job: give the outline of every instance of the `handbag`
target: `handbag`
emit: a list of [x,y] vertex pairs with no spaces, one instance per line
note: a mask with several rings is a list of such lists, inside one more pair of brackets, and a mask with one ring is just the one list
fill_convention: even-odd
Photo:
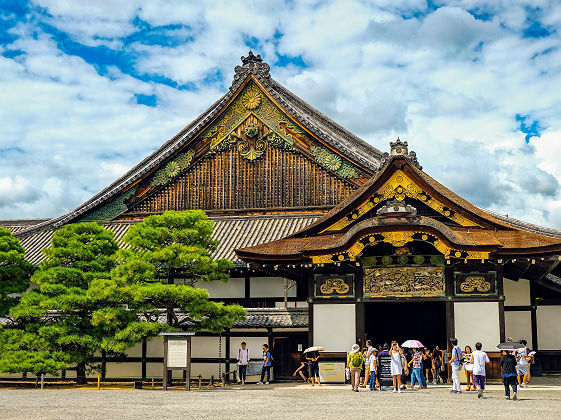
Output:
[[345,370],[345,374],[346,380],[350,380],[350,368],[346,368]]

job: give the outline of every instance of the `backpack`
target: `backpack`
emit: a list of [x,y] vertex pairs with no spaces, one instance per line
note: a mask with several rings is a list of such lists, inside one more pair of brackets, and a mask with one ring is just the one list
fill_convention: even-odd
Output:
[[355,353],[350,353],[349,356],[349,366],[352,368],[361,368],[362,366],[363,361],[363,357],[361,353],[357,352]]

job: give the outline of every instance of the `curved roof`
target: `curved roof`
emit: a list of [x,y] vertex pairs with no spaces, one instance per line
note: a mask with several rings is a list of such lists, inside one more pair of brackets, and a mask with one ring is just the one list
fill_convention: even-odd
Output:
[[239,92],[250,78],[258,82],[265,92],[274,99],[305,128],[327,145],[344,154],[346,158],[372,171],[378,168],[382,158],[382,153],[342,127],[308,104],[270,77],[268,64],[264,63],[259,55],[255,56],[250,50],[248,57],[242,57],[242,65],[235,68],[234,80],[228,92],[224,95],[187,126],[150,155],[110,185],[70,212],[59,217],[48,220],[17,232],[17,236],[23,237],[45,229],[55,229],[98,207],[114,198],[128,189],[146,175],[153,171],[193,139],[228,106],[230,102]]

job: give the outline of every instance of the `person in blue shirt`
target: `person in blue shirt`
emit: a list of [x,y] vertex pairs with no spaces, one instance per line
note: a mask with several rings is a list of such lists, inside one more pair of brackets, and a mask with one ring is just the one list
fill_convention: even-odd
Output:
[[455,338],[451,338],[450,341],[453,347],[452,349],[451,358],[449,362],[448,362],[451,366],[452,373],[453,387],[451,393],[456,394],[462,393],[461,392],[459,377],[460,361],[462,358],[462,352],[458,344],[458,340]]
[[[272,364],[271,361],[271,354],[269,350],[267,349],[269,348],[268,344],[263,344],[263,363],[260,382],[257,383],[260,384],[269,384],[270,382],[270,369]],[[265,373],[267,377],[267,378],[266,382],[263,382],[265,377]]]

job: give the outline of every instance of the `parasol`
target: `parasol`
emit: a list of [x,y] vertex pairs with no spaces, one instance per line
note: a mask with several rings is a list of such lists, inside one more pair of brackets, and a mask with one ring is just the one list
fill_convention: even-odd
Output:
[[305,349],[303,353],[305,353],[317,351],[323,351],[324,349],[323,347],[319,346],[313,346],[315,347],[310,347],[306,349]]
[[425,347],[420,341],[416,340],[406,340],[401,346],[401,347],[410,348],[421,348]]

